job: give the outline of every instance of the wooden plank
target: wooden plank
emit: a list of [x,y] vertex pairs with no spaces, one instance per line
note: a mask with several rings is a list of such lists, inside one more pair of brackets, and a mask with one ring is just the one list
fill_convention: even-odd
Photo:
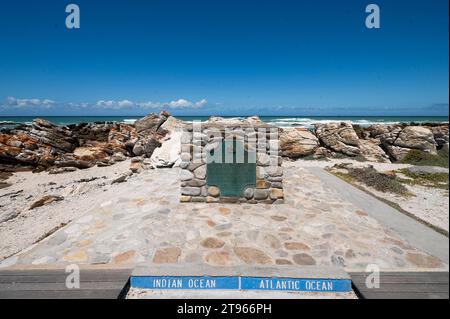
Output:
[[445,284],[431,283],[433,284],[426,284],[418,283],[420,284],[410,283],[395,283],[391,284],[381,283],[379,288],[370,289],[360,285],[358,287],[360,291],[365,291],[388,292],[449,292],[449,286]]
[[[413,273],[380,273],[380,277],[383,281],[390,282],[438,282],[449,283],[449,272],[435,272],[437,273],[432,272],[420,273],[415,272]],[[350,273],[351,277],[353,281],[359,282],[363,282],[369,274],[367,273]]]
[[[19,276],[21,275],[13,276],[0,276],[0,283],[10,283],[14,282],[29,283],[41,282],[42,283],[65,282],[68,274],[58,274],[54,275]],[[127,273],[119,274],[109,274],[101,273],[99,274],[85,273],[81,272],[80,275],[80,282],[103,282],[126,281],[131,275]]]
[[380,274],[380,288],[374,289],[367,288],[365,283],[366,277],[370,274],[364,273],[350,273],[354,288],[358,294],[364,298],[371,299],[448,299],[449,293],[449,272],[385,272]]
[[0,271],[0,298],[34,298],[38,299],[95,298],[118,298],[127,285],[132,269],[80,269],[80,289],[68,289],[65,284],[68,273],[63,269],[29,269],[25,270],[4,270]]
[[[13,276],[30,276],[53,275],[67,275],[64,269],[33,269],[29,270],[0,270],[0,277]],[[85,269],[81,268],[79,272],[84,274],[99,275],[109,275],[116,276],[121,274],[125,274],[130,275],[133,269]]]
[[121,293],[117,289],[105,290],[74,290],[40,290],[42,291],[36,290],[28,291],[24,290],[12,291],[0,291],[0,299],[117,299]]
[[[0,291],[19,290],[73,290],[66,288],[65,282],[47,283],[16,283],[0,284]],[[80,289],[85,290],[117,289],[121,290],[127,282],[125,281],[118,282],[80,282]]]
[[411,292],[407,293],[401,292],[385,292],[381,293],[366,293],[361,295],[365,299],[449,299],[449,293],[438,293],[416,292],[417,293]]

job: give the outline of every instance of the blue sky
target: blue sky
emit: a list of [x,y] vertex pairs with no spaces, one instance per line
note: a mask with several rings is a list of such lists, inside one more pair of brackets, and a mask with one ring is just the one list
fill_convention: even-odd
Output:
[[[164,108],[178,115],[389,115],[448,115],[449,85],[448,0],[407,1],[401,0],[331,0],[253,1],[245,0],[185,1],[156,0],[98,1],[91,0],[53,1],[47,0],[31,1],[2,1],[0,8],[0,115],[141,115]],[[78,4],[81,11],[81,28],[70,30],[65,27],[65,6],[70,3]],[[365,28],[365,6],[371,3],[377,3],[381,10],[381,29]]]

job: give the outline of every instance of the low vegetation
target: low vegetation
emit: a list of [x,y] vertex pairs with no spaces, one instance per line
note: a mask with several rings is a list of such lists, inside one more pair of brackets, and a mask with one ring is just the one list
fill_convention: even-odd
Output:
[[437,155],[430,154],[419,150],[410,150],[401,163],[422,166],[437,166],[449,168],[449,151],[443,149],[439,150]]
[[437,188],[447,190],[449,190],[449,173],[418,173],[412,172],[407,169],[402,169],[398,171],[403,174],[410,179],[401,179],[401,182],[411,185],[419,185],[429,187]]
[[379,172],[372,167],[357,168],[349,167],[344,169],[346,169],[349,173],[344,173],[341,171],[332,172],[335,174],[345,180],[350,182],[355,181],[373,188],[374,189],[381,192],[388,192],[404,196],[410,195],[406,187],[397,179],[395,175],[389,175]]

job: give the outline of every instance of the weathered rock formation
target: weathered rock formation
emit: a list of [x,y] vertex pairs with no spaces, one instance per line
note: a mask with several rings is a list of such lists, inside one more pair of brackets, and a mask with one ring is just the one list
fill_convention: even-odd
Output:
[[155,149],[161,146],[160,140],[169,132],[161,126],[166,122],[170,115],[167,111],[162,111],[159,116],[153,113],[135,122],[135,127],[136,131],[139,136],[138,140],[133,147],[133,154],[137,156],[151,157],[152,154]]
[[[0,132],[0,165],[16,166],[26,166],[39,170],[48,169],[53,173],[61,173],[95,166],[107,166],[131,157],[135,158],[131,169],[137,171],[142,167],[169,167],[178,166],[181,161],[180,157],[183,122],[176,119],[163,110],[160,114],[151,114],[137,121],[134,125],[108,122],[84,123],[65,126],[59,126],[42,119],[37,119],[30,125],[19,125],[9,128],[3,128]],[[353,125],[349,122],[318,123],[313,130],[295,128],[279,130],[279,144],[282,156],[294,159],[310,156],[317,158],[340,157],[345,156],[383,162],[391,161],[401,161],[412,149],[434,154],[441,149],[448,150],[449,140],[449,124],[408,124],[386,125],[379,124],[363,127]],[[250,126],[263,122],[256,116],[245,119],[226,119],[219,117],[211,117],[205,125]]]
[[311,155],[313,155],[319,146],[320,146],[318,138],[311,132],[309,130],[298,128],[292,129],[284,129],[281,133],[279,138],[280,140],[280,145],[282,156],[288,157],[293,159]]
[[335,152],[341,153],[350,156],[356,156],[362,154],[358,146],[359,144],[359,138],[350,122],[334,122],[336,123],[318,124],[315,125],[315,130],[316,134],[322,145]]
[[72,170],[75,168],[80,169],[88,168],[95,165],[105,166],[139,155],[150,158],[155,148],[161,146],[160,142],[169,131],[170,125],[163,126],[170,115],[163,111],[160,115],[152,114],[136,122],[136,125],[109,122],[95,123],[84,123],[66,126],[59,126],[42,119],[35,119],[31,125],[20,125],[12,129],[3,130],[0,134],[0,164],[29,166],[39,170],[51,168],[53,173],[59,173]]
[[[436,134],[428,127],[424,126],[410,126],[396,125],[390,126],[378,125],[374,125],[366,129],[372,138],[379,140],[383,148],[386,152],[393,160],[398,161],[403,159],[410,150],[418,150],[432,154],[436,154],[439,143],[434,139],[436,135],[440,144],[444,146],[446,138],[448,141],[448,134],[445,138],[445,125],[435,127],[434,130]],[[448,131],[448,124],[447,127],[447,133]]]

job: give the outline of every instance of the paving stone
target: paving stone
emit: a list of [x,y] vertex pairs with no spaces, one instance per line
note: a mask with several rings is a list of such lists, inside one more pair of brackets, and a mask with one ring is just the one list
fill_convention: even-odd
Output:
[[273,263],[272,259],[262,251],[261,250],[249,247],[235,247],[234,250],[235,254],[242,260],[246,263],[249,264],[269,264]]
[[433,268],[442,267],[442,262],[437,258],[432,256],[428,256],[420,253],[414,253],[408,252],[406,255],[406,260],[418,267],[423,268]]
[[216,266],[227,266],[231,264],[231,258],[228,252],[213,252],[209,253],[205,256],[205,260],[208,264]]
[[263,241],[267,247],[269,247],[273,249],[278,249],[281,247],[281,243],[279,239],[275,236],[271,234],[264,234],[263,237]]
[[88,259],[88,257],[85,251],[83,250],[81,250],[67,255],[63,257],[63,261],[64,260],[68,262],[86,262]]
[[49,256],[45,256],[40,258],[39,258],[33,261],[32,264],[34,265],[38,265],[51,264],[57,260],[53,257]]
[[217,225],[215,228],[216,230],[221,231],[231,229],[233,225],[231,223],[227,223],[225,224]]
[[130,250],[119,254],[113,258],[113,263],[116,264],[123,264],[131,261],[136,254],[136,251],[132,250]]
[[181,254],[181,249],[177,247],[170,247],[166,248],[162,248],[157,250],[153,258],[153,262],[161,264],[162,263],[175,263],[179,260],[178,259]]
[[[98,204],[94,204],[91,211],[33,247],[1,262],[0,266],[20,264],[47,263],[59,265],[73,263],[82,264],[111,263],[134,264],[140,261],[146,263],[182,263],[195,262],[221,266],[231,266],[247,264],[285,264],[329,266],[336,265],[363,271],[368,263],[377,263],[383,268],[398,271],[420,269],[446,270],[448,266],[416,249],[355,206],[343,201],[333,190],[329,189],[308,172],[287,162],[283,181],[285,201],[283,205],[254,205],[253,194],[246,203],[234,204],[180,203],[179,192],[174,192],[179,186],[180,169],[153,170],[143,171],[137,177],[145,184],[136,184],[132,191],[115,193],[108,202],[100,199]],[[223,246],[206,244],[214,248],[203,247],[200,242],[208,238],[223,242]],[[282,176],[272,176],[267,179],[274,183],[282,181]],[[195,196],[185,195],[180,200],[191,201]],[[135,183],[136,179],[131,179],[126,183]],[[204,186],[203,182],[198,184],[199,188]],[[136,253],[131,256],[130,250]]]
[[50,246],[56,246],[62,244],[67,238],[67,233],[63,231],[59,231],[52,236],[46,241],[46,244]]
[[287,219],[286,217],[282,216],[275,215],[270,217],[272,218],[272,219],[279,222],[284,221]]
[[299,265],[316,265],[316,260],[308,254],[302,253],[300,254],[296,254],[292,257],[294,262]]
[[291,265],[293,264],[290,260],[284,259],[276,259],[275,263],[278,265]]
[[168,214],[172,211],[171,210],[170,208],[163,208],[161,209],[160,209],[156,212],[159,214],[167,215]]
[[97,253],[92,257],[91,257],[89,261],[91,265],[92,264],[107,264],[110,262],[111,258],[110,254]]
[[206,248],[219,248],[223,247],[225,243],[224,241],[217,238],[212,237],[208,237],[201,241],[200,245]]
[[285,244],[284,242],[284,247],[288,250],[310,250],[310,247],[307,245],[303,243],[299,242],[286,242]]

